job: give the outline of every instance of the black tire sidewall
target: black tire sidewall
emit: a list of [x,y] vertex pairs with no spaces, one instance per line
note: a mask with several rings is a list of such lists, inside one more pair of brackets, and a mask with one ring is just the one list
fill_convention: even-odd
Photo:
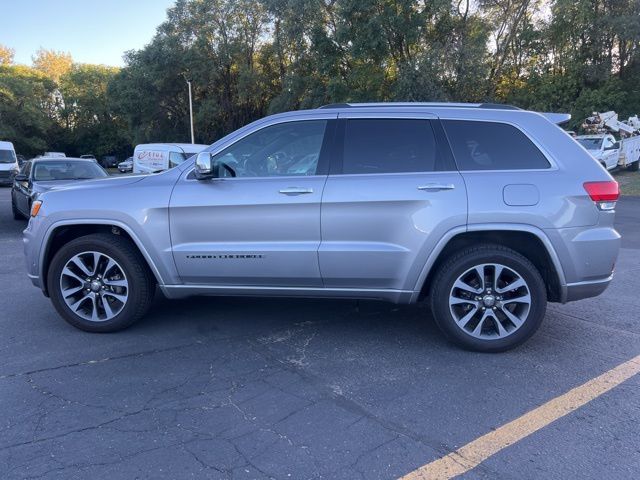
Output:
[[[543,321],[546,310],[546,290],[544,282],[540,274],[533,264],[520,254],[505,248],[487,248],[471,249],[467,254],[463,254],[448,262],[440,269],[435,279],[432,291],[431,306],[436,323],[449,339],[466,349],[484,352],[500,352],[514,348],[529,339],[537,330]],[[479,339],[465,333],[457,326],[449,309],[449,295],[453,284],[462,273],[473,267],[483,263],[496,263],[504,265],[512,269],[525,280],[529,288],[532,301],[530,310],[527,318],[522,326],[512,334],[502,339],[490,340]]]
[[[136,255],[132,255],[132,247],[126,240],[118,241],[119,245],[114,245],[113,241],[103,241],[98,234],[87,237],[82,237],[70,242],[59,250],[55,255],[51,263],[47,277],[49,295],[58,313],[70,324],[82,330],[99,333],[114,332],[128,327],[139,318],[139,305],[148,301],[149,280],[140,266],[134,264]],[[59,281],[62,270],[68,261],[75,255],[87,251],[94,251],[106,254],[115,260],[123,270],[129,285],[128,299],[122,310],[112,319],[100,322],[94,322],[86,320],[72,312],[66,304],[60,290]]]

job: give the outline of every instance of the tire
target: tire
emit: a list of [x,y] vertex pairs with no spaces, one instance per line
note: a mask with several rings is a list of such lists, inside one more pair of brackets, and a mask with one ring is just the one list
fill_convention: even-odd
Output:
[[[100,233],[80,237],[69,242],[56,253],[51,263],[47,277],[48,290],[53,304],[58,312],[68,323],[84,331],[102,333],[119,331],[128,327],[145,315],[151,304],[155,290],[155,280],[148,268],[146,262],[132,242],[118,235]],[[84,265],[84,270],[80,268],[80,264]],[[86,282],[87,277],[92,281]]]
[[640,159],[639,159],[634,162],[628,165],[627,168],[628,171],[638,171],[640,168]]
[[[485,244],[460,250],[440,266],[434,278],[430,294],[431,308],[436,323],[450,341],[466,349],[481,352],[501,352],[514,348],[529,339],[541,325],[546,311],[546,293],[545,284],[537,268],[524,256],[504,246],[489,244]],[[478,272],[484,272],[485,290],[480,291],[480,276]],[[522,285],[512,289],[508,289],[512,285]],[[493,278],[498,271],[498,279]],[[519,321],[518,325],[512,319]]]

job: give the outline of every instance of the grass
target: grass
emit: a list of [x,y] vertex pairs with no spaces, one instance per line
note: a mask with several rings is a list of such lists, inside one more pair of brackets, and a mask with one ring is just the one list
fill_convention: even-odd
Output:
[[640,196],[640,172],[631,172],[624,170],[619,170],[612,173],[617,182],[618,181],[622,195]]

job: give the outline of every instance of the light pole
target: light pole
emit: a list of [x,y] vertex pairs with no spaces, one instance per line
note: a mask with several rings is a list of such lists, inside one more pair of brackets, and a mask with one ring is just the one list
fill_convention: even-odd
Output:
[[190,80],[186,80],[188,85],[189,99],[190,117],[191,139],[191,143],[193,144],[195,143],[194,136],[194,129],[193,116],[192,95],[191,82]]

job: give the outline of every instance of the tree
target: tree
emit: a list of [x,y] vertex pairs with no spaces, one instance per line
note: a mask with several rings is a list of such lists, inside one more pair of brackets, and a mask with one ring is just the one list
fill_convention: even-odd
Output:
[[41,153],[48,147],[48,141],[55,129],[55,125],[45,112],[50,108],[49,102],[55,88],[55,84],[41,73],[25,66],[0,66],[0,138],[11,140],[19,153],[30,155]]
[[13,64],[15,52],[15,50],[6,46],[0,44],[0,65],[9,65]]
[[66,73],[72,68],[73,62],[71,55],[68,53],[40,48],[32,58],[33,67],[47,76],[56,82]]
[[77,155],[92,153],[98,156],[110,154],[125,155],[130,149],[130,140],[127,134],[127,124],[115,114],[113,107],[108,96],[108,85],[118,73],[118,68],[97,65],[75,64],[67,73],[60,78],[59,89],[63,99],[63,107],[60,111],[60,116],[64,130],[65,151]]

